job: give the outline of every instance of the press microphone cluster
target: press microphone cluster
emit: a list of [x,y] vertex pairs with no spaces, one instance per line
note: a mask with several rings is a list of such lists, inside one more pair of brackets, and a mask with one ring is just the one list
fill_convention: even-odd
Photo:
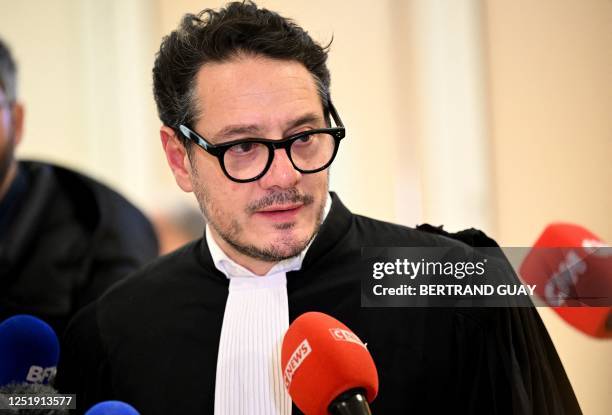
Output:
[[347,326],[330,316],[317,312],[309,312],[301,315],[290,325],[283,339],[281,358],[281,364],[285,385],[295,405],[307,415],[367,415],[371,414],[368,402],[372,402],[378,393],[378,374],[373,360],[366,346]]
[[0,324],[0,387],[13,383],[47,384],[55,375],[59,358],[59,341],[53,329],[45,322],[35,317],[27,315],[17,315],[7,319]]
[[[35,317],[28,315],[17,315],[7,319],[0,324],[0,413],[15,414],[34,414],[57,415],[68,414],[68,409],[35,409],[20,407],[11,403],[7,396],[26,395],[36,397],[46,397],[59,395],[51,385],[56,373],[60,350],[59,341],[53,329],[45,322]],[[87,411],[85,415],[139,415],[138,411],[128,404],[120,401],[105,401],[95,405]]]
[[555,223],[546,227],[524,260],[520,268],[520,273],[524,283],[537,285],[536,292],[540,298],[554,309],[568,323],[585,334],[598,338],[612,338],[612,249],[597,235],[578,225],[563,223]]
[[0,407],[5,414],[35,414],[56,415],[67,414],[68,410],[60,409],[27,409],[14,404],[9,398],[17,395],[24,395],[36,397],[57,395],[57,391],[49,384],[55,376],[59,355],[59,341],[53,329],[45,322],[35,317],[27,315],[17,315],[4,320],[0,325],[0,398]]

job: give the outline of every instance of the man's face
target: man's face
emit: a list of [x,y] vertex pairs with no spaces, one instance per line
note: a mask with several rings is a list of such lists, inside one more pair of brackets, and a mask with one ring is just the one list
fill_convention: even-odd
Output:
[[[328,170],[312,174],[303,174],[295,170],[284,149],[275,150],[272,166],[263,177],[253,182],[237,184],[224,175],[217,158],[193,145],[189,165],[192,188],[209,223],[216,240],[221,241],[221,246],[258,260],[273,262],[296,255],[305,248],[319,227],[328,189]],[[262,57],[244,56],[224,63],[208,64],[202,67],[197,76],[196,91],[200,117],[193,128],[210,142],[217,144],[238,139],[257,137],[277,140],[305,130],[325,127],[322,106],[313,77],[303,65],[298,62],[275,60]]]

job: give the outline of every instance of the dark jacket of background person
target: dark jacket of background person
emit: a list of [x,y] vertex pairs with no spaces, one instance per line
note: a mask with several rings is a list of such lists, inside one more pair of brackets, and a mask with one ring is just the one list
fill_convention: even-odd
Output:
[[17,175],[6,195],[0,202],[0,321],[12,315],[20,313],[32,314],[48,322],[60,336],[69,320],[76,311],[103,293],[106,289],[129,273],[157,256],[158,244],[152,225],[139,210],[118,193],[90,178],[65,168],[44,163],[20,161]]

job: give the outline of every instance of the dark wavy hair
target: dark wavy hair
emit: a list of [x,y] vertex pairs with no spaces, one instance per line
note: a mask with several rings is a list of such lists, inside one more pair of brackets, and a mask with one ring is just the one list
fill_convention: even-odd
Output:
[[260,8],[251,1],[229,3],[220,10],[205,9],[197,15],[186,14],[177,29],[164,38],[157,54],[153,70],[153,89],[159,117],[163,124],[173,129],[184,145],[188,145],[187,140],[178,132],[179,124],[193,125],[197,121],[198,109],[195,94],[196,75],[203,64],[213,62],[217,63],[227,61],[241,54],[250,54],[263,56],[275,59],[295,61],[302,63],[312,75],[316,83],[326,118],[328,113],[330,75],[326,63],[328,50],[331,43],[324,47],[314,41],[306,31],[291,20],[283,17],[275,12]]

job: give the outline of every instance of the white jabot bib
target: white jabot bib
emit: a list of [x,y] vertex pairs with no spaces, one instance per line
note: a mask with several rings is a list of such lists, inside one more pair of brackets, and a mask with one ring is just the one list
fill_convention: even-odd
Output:
[[[207,226],[205,235],[212,258],[217,269],[224,273],[230,281],[220,340],[216,372],[215,402],[214,406],[216,415],[291,415],[291,400],[283,384],[280,353],[283,337],[289,325],[288,301],[286,283],[286,272],[299,270],[310,245],[297,256],[279,262],[264,276],[257,276],[228,257],[217,244]],[[328,194],[323,219],[327,216],[331,206],[331,199]]]

